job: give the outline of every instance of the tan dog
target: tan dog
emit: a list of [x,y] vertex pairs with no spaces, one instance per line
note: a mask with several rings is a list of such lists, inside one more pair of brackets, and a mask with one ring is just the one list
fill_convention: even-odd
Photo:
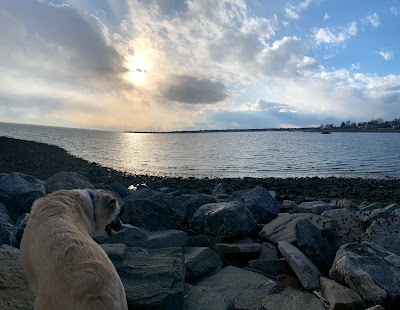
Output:
[[112,231],[112,225],[116,224],[115,220],[120,212],[120,206],[117,202],[109,193],[99,190],[62,190],[50,194],[39,199],[33,204],[30,215],[21,243],[21,260],[36,298],[35,303],[35,309],[62,309],[66,310],[91,309],[108,309],[128,309],[123,285],[112,263],[103,249],[91,238],[105,233],[105,229],[110,235]]

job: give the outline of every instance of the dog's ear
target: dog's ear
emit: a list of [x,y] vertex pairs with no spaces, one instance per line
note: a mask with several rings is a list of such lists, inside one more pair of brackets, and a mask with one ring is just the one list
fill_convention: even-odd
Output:
[[104,199],[104,205],[107,209],[111,211],[115,210],[115,209],[117,206],[117,200],[113,197],[109,195],[107,195]]

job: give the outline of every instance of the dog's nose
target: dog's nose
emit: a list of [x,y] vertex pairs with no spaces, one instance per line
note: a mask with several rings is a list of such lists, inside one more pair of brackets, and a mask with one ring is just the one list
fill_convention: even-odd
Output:
[[110,223],[111,228],[115,231],[120,231],[122,228],[122,223],[119,217],[118,215],[114,221]]

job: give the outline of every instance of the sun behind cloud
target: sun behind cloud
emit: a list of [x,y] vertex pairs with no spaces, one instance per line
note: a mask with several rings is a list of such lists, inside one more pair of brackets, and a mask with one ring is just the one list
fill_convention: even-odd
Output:
[[129,81],[135,85],[140,85],[145,84],[147,80],[147,76],[149,69],[149,64],[146,58],[140,55],[136,54],[131,56],[130,56],[127,63],[127,67],[129,71],[127,73],[127,77]]

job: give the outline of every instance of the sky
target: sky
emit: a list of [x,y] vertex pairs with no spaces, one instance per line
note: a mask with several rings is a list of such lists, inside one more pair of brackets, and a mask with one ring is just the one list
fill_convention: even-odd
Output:
[[255,0],[251,1],[233,0],[117,0],[0,0],[0,121],[6,122],[120,131],[156,131],[303,127],[368,121],[379,118],[390,120],[400,117],[400,0]]

